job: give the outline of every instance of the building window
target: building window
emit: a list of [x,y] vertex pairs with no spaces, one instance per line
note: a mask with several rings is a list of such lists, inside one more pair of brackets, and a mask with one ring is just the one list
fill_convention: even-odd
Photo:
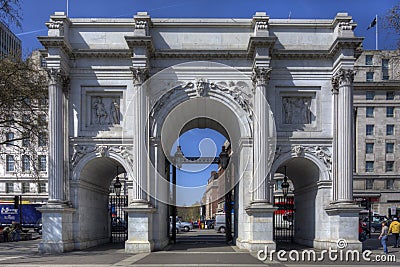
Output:
[[39,171],[46,171],[47,169],[47,163],[46,156],[44,155],[39,155],[38,158],[38,167]]
[[15,166],[13,165],[15,165],[14,156],[12,155],[7,155],[6,158],[6,171],[11,172],[13,172],[15,170]]
[[25,172],[29,171],[30,169],[30,157],[27,155],[23,155],[22,158],[22,171]]
[[8,133],[6,133],[6,146],[12,146],[14,143],[14,133],[10,132]]
[[389,154],[394,153],[394,143],[386,143],[386,153]]
[[373,189],[374,179],[366,179],[366,189]]
[[367,172],[374,172],[374,161],[366,161],[365,170]]
[[374,73],[375,72],[367,72],[366,75],[366,81],[368,82],[372,82],[373,81]]
[[23,139],[22,140],[22,146],[24,147],[28,147],[30,144],[30,139],[28,134],[25,134]]
[[42,132],[40,134],[39,132],[38,141],[38,146],[42,147],[47,145],[47,137],[46,133]]
[[373,117],[374,117],[374,107],[367,107],[366,110],[366,117],[370,117],[368,118]]
[[30,184],[28,183],[22,183],[22,193],[29,193],[30,191]]
[[46,183],[39,183],[38,188],[38,192],[41,193],[45,193],[47,192]]
[[46,125],[46,115],[42,115],[44,114],[40,115],[39,114],[38,121],[38,125],[42,126]]
[[386,117],[394,117],[394,107],[386,107]]
[[386,128],[386,135],[394,135],[394,125],[387,125]]
[[374,153],[374,143],[366,143],[366,153],[369,154]]
[[375,94],[375,92],[373,91],[367,91],[366,94],[366,100],[374,100]]
[[386,181],[386,189],[394,189],[394,179],[392,178],[388,179]]
[[366,61],[365,62],[366,65],[373,65],[373,55],[366,55],[365,58]]
[[389,59],[382,59],[382,79],[385,80],[389,80]]
[[394,161],[386,161],[385,167],[385,171],[388,172],[392,172],[394,169]]
[[366,135],[373,135],[374,133],[374,125],[366,125]]
[[386,94],[386,100],[394,100],[394,95],[395,97],[394,91],[387,91]]
[[12,183],[6,183],[6,193],[14,193],[14,184]]

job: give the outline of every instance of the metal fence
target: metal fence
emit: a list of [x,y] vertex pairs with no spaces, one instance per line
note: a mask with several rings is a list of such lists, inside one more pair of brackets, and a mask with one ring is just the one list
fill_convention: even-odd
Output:
[[291,196],[284,197],[282,196],[274,196],[274,204],[278,209],[274,212],[273,221],[274,226],[273,237],[274,241],[279,242],[293,242],[294,238],[295,220],[295,213],[294,198]]
[[114,243],[125,242],[128,237],[128,215],[123,209],[128,206],[128,196],[121,196],[109,195],[109,202],[111,213],[111,242]]

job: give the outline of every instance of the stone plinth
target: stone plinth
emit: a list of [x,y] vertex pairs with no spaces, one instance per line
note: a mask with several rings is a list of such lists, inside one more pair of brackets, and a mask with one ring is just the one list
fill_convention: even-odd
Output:
[[252,205],[245,209],[247,213],[250,217],[249,240],[243,240],[237,239],[236,244],[238,247],[247,249],[253,253],[257,253],[258,251],[268,249],[268,251],[275,250],[276,248],[276,244],[273,240],[273,215],[276,208],[270,204],[264,203],[251,204]]
[[128,239],[125,243],[125,252],[130,253],[148,253],[152,251],[154,247],[154,243],[152,239],[152,216],[156,209],[152,207],[147,204],[138,204],[136,205],[132,205],[124,209],[128,214]]
[[39,244],[39,252],[44,253],[52,253],[50,254],[66,252],[74,249],[73,233],[72,224],[72,216],[76,209],[62,206],[52,206],[48,205],[38,209],[42,214],[42,223],[43,227],[42,232],[42,240]]

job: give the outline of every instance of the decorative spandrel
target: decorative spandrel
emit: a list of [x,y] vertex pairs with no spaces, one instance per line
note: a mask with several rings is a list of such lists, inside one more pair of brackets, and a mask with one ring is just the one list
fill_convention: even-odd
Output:
[[282,97],[282,103],[284,119],[285,124],[311,124],[311,97],[301,97],[291,96],[289,97]]
[[90,124],[95,126],[108,125],[116,125],[120,124],[120,99],[118,96],[114,97],[92,96],[91,99],[91,106],[92,110]]

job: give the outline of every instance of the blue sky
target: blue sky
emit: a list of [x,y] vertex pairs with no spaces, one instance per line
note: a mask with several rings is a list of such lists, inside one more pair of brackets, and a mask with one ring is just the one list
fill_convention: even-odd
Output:
[[[339,12],[348,12],[358,25],[355,31],[357,36],[365,37],[364,44],[364,49],[375,49],[375,30],[366,30],[376,14],[382,18],[390,8],[399,2],[398,0],[336,0],[332,1],[314,0],[249,0],[245,1],[231,0],[136,0],[83,0],[69,0],[69,17],[104,17],[115,18],[119,17],[130,18],[139,11],[147,11],[153,17],[193,17],[230,18],[234,17],[241,18],[251,18],[256,11],[266,11],[271,18],[288,18],[289,13],[292,19],[299,18],[317,19],[322,18],[332,18]],[[55,11],[66,11],[67,0],[22,0],[23,16],[23,30],[13,29],[22,41],[25,53],[41,47],[35,37],[46,34],[46,29],[45,23]],[[393,34],[387,32],[379,24],[379,49],[395,49],[395,44]]]

